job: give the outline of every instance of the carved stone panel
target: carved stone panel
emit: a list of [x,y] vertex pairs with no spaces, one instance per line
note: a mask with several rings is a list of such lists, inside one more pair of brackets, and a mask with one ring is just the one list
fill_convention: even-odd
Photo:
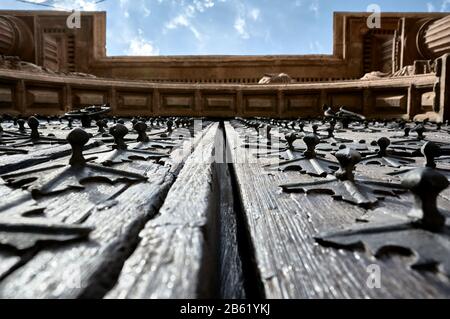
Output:
[[338,106],[340,107],[343,106],[348,110],[355,112],[362,112],[363,110],[363,97],[362,93],[358,93],[356,92],[354,93],[350,92],[346,93],[342,92],[344,93],[331,93],[330,96],[331,101],[331,105]]
[[54,88],[38,87],[28,87],[26,94],[26,103],[27,107],[35,109],[39,108],[46,109],[44,108],[57,109],[63,109],[62,96],[62,88],[58,88],[52,87]]
[[216,115],[223,115],[223,116],[227,115],[231,116],[235,114],[236,106],[236,99],[235,95],[229,94],[204,94],[202,101],[202,110],[205,114]]
[[259,95],[244,95],[244,114],[249,115],[269,116],[277,114],[277,95]]
[[194,101],[195,101],[193,93],[180,93],[176,92],[172,93],[166,92],[160,92],[160,112],[164,114],[169,113],[167,114],[184,115],[192,114],[194,110]]
[[94,105],[102,105],[106,103],[107,101],[107,92],[96,91],[84,90],[74,90],[72,100],[72,104],[75,109],[81,108]]
[[14,98],[13,92],[14,92],[12,87],[6,86],[0,86],[0,109],[6,109],[13,108]]
[[147,111],[151,111],[152,107],[152,95],[141,92],[122,92],[118,91],[117,94],[117,106],[119,111],[136,110],[143,111],[143,112]]
[[295,116],[299,114],[318,115],[320,112],[320,94],[293,94],[291,95],[285,95],[285,107],[284,111],[290,115]]
[[407,100],[408,98],[406,92],[405,94],[398,92],[394,92],[396,93],[380,94],[375,96],[375,105],[376,109],[385,112],[405,113],[407,109]]

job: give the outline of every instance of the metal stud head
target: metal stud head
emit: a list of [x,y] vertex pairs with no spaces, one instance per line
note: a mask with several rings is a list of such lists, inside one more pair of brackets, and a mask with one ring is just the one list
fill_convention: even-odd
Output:
[[312,128],[314,134],[318,134],[318,132],[319,126],[317,125],[313,125]]
[[386,156],[387,154],[387,148],[390,146],[391,142],[388,138],[384,137],[382,137],[377,141],[377,145],[378,145],[380,149],[378,153],[379,156]]
[[137,142],[148,142],[149,140],[149,139],[146,133],[148,126],[144,123],[145,122],[139,121],[134,125],[134,128],[138,134]]
[[67,142],[71,145],[72,149],[72,154],[71,158],[69,162],[70,165],[74,166],[78,165],[79,166],[85,165],[86,161],[82,153],[83,148],[88,142],[91,136],[81,128],[76,128],[69,133],[67,137]]
[[173,121],[169,120],[168,120],[166,124],[167,126],[167,130],[168,132],[172,132],[173,130],[173,123],[174,125]]
[[328,136],[328,138],[332,138],[334,137],[334,133],[335,127],[333,126],[329,126],[331,127],[327,128]]
[[307,147],[307,149],[304,153],[304,156],[307,158],[315,158],[316,156],[315,148],[320,142],[320,140],[317,135],[313,134],[307,134],[303,139],[303,140]]
[[414,206],[409,213],[409,216],[417,219],[420,226],[431,231],[439,231],[445,224],[446,219],[439,211],[437,207],[437,198],[440,193],[447,188],[450,184],[447,178],[434,169],[427,167],[414,170],[406,174],[403,179],[402,185],[410,190],[414,195],[415,199]]
[[418,139],[421,140],[425,138],[425,136],[423,135],[425,131],[425,128],[423,124],[420,124],[418,125],[412,130],[418,134]]
[[110,128],[110,133],[114,138],[115,145],[113,146],[117,149],[127,149],[127,146],[124,141],[124,138],[129,132],[128,128],[124,125],[119,123]]
[[285,138],[288,144],[289,149],[293,149],[294,147],[294,143],[298,138],[298,136],[294,133],[290,133],[285,135]]
[[404,130],[404,137],[409,137],[411,130],[409,127],[405,127]]
[[25,120],[21,119],[19,119],[18,118],[17,123],[19,127],[19,131],[25,131],[25,122],[26,124]]
[[104,133],[105,131],[106,124],[104,120],[98,120],[97,119],[96,124],[98,127],[98,132],[100,133]]
[[337,152],[335,155],[340,165],[340,169],[335,173],[335,176],[342,181],[346,180],[353,181],[354,179],[354,171],[355,167],[361,160],[361,154],[358,152],[350,148],[346,148]]
[[304,130],[305,123],[302,121],[298,123],[299,128],[300,132],[303,132]]
[[85,114],[81,116],[81,123],[83,128],[90,128],[91,126],[91,122],[92,120],[90,116],[86,114]]
[[435,158],[439,156],[440,151],[440,147],[436,144],[432,142],[427,142],[422,146],[421,151],[424,156],[426,159],[426,167],[432,168],[436,168]]
[[73,120],[74,122],[73,118],[68,117],[70,118],[67,119],[68,123],[68,127],[71,128],[73,127]]
[[34,139],[39,139],[40,136],[38,130],[39,125],[39,121],[36,117],[32,116],[28,119],[27,123],[31,130],[31,138]]

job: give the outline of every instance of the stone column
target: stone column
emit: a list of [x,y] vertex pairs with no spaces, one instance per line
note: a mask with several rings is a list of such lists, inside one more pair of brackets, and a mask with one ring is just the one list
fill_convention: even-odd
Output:
[[8,19],[2,16],[0,16],[0,54],[9,55],[14,51],[16,41],[18,40],[17,38],[15,29],[13,23]]
[[445,17],[437,20],[432,20],[427,22],[423,24],[418,34],[417,44],[420,53],[427,59],[436,59],[445,54],[450,52],[450,15]]
[[6,15],[2,15],[0,18],[0,54],[14,56],[19,56],[22,60],[29,61],[33,59],[34,43],[33,37],[32,33],[30,29],[23,21],[18,18]]

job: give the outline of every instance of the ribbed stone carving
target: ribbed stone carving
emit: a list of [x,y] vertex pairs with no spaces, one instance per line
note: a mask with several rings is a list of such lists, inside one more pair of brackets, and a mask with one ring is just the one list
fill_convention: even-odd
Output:
[[29,27],[24,21],[16,17],[5,15],[0,15],[0,54],[12,56],[19,56],[22,60],[29,61],[33,58],[34,44],[33,35]]
[[4,54],[7,55],[11,54],[14,49],[17,36],[16,33],[13,22],[7,18],[3,16],[0,16],[0,54]]
[[419,34],[418,43],[419,49],[422,54],[425,58],[430,59],[436,59],[446,53],[450,53],[450,15],[443,18],[434,21],[430,21],[424,24]]

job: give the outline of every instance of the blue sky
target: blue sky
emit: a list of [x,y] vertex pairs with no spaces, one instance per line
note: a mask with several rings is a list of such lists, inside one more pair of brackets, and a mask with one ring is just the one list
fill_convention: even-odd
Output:
[[[276,54],[332,54],[332,12],[337,11],[367,11],[369,4],[378,4],[383,12],[399,11],[420,12],[448,12],[450,8],[450,0],[347,0],[343,1],[333,0],[108,0],[99,4],[94,4],[99,0],[26,0],[40,3],[51,4],[65,9],[80,8],[84,10],[107,11],[107,55],[189,55],[218,54],[253,55]],[[49,9],[42,6],[23,3],[13,0],[1,0],[0,9]]]

